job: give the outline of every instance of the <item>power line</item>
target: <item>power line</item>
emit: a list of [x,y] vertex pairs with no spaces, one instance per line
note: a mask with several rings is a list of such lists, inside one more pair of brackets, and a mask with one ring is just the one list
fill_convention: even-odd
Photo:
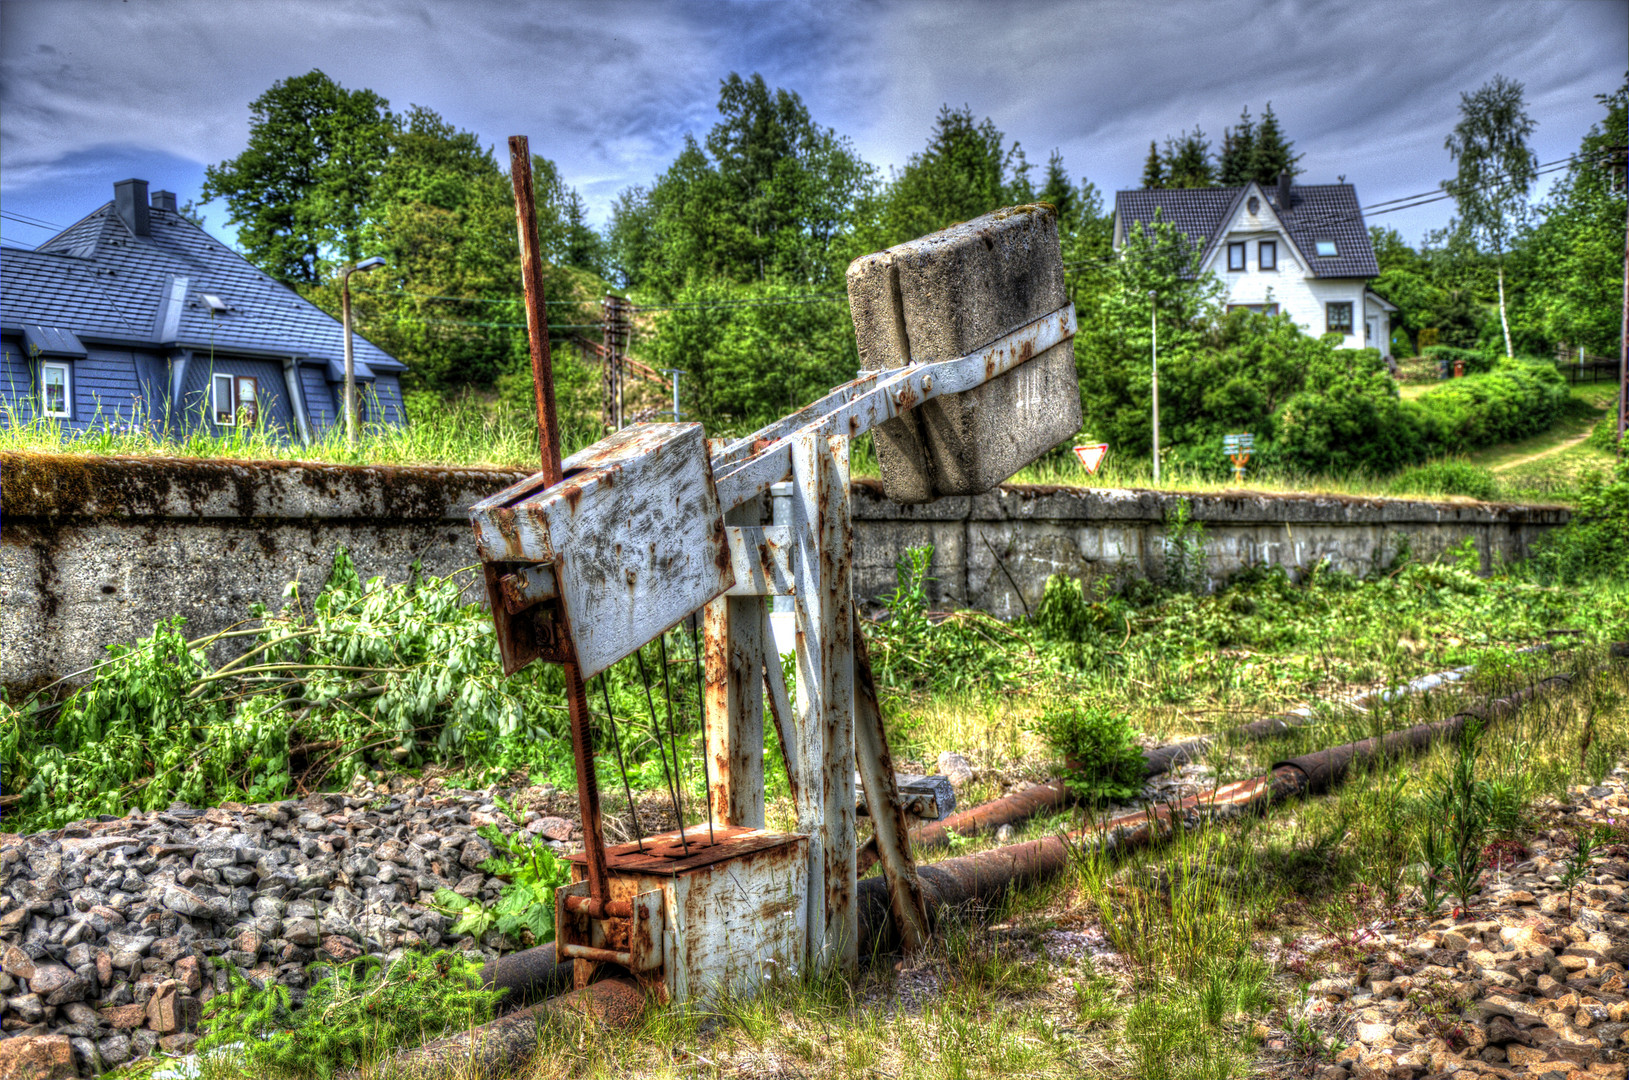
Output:
[[13,222],[43,229],[56,229],[61,230],[62,226],[40,219],[8,211],[0,210],[0,216]]
[[[522,296],[499,298],[469,297],[412,293],[405,290],[359,288],[354,286],[351,292],[395,296],[405,299],[497,304],[519,304],[525,302]],[[544,302],[549,306],[576,305],[574,306],[599,305],[599,300],[556,300]]]

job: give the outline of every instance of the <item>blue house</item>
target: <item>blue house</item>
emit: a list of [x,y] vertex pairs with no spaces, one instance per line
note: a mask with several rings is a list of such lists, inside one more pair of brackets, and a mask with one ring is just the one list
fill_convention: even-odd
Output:
[[[343,422],[343,331],[341,323],[261,271],[177,211],[175,194],[158,190],[149,200],[146,180],[116,182],[114,199],[34,250],[0,247],[0,423],[27,423],[40,416],[53,418],[66,429],[119,428],[223,433],[242,423],[264,423],[282,437],[308,444]],[[401,424],[405,421],[398,376],[405,366],[361,336],[354,336],[354,367],[364,422]]]

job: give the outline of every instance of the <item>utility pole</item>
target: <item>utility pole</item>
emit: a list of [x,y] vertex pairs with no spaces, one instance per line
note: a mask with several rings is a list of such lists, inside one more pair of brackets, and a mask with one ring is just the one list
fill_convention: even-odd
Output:
[[603,344],[604,371],[603,376],[603,400],[602,419],[607,430],[619,430],[624,424],[624,359],[630,339],[629,306],[624,298],[608,294],[602,300]]
[[1152,415],[1153,437],[1153,483],[1157,486],[1160,481],[1159,402],[1157,360],[1157,320],[1156,293],[1151,289],[1148,294],[1151,304],[1152,358]]
[[1626,153],[1625,168],[1626,237],[1625,243],[1623,305],[1620,333],[1620,388],[1618,404],[1617,442],[1617,458],[1621,462],[1624,450],[1623,445],[1626,427],[1626,414],[1629,410],[1629,146],[1616,148]]

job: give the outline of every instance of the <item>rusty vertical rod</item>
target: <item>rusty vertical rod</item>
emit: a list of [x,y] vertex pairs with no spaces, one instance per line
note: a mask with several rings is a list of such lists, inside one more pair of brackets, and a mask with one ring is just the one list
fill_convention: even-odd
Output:
[[874,826],[874,833],[888,886],[892,911],[906,954],[915,953],[927,942],[929,931],[927,908],[910,847],[909,832],[886,737],[868,652],[857,609],[853,616],[853,635],[855,686],[855,754],[863,788]]
[[[547,323],[528,137],[522,135],[509,137],[512,182],[515,195],[527,324],[538,420],[541,463],[546,484],[551,487],[563,479],[560,441]],[[596,776],[593,759],[591,720],[584,681],[575,658],[568,627],[562,636],[573,655],[562,664],[568,703],[590,896],[603,903],[609,901],[606,861]]]

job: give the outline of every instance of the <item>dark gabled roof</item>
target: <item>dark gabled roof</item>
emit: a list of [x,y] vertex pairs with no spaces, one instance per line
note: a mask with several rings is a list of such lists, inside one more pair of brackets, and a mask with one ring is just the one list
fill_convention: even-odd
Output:
[[[134,236],[109,202],[35,250],[0,248],[0,323],[9,328],[32,323],[69,329],[81,336],[110,338],[202,349],[210,348],[327,360],[343,357],[343,332],[340,322],[262,272],[178,212],[151,207],[149,237]],[[358,334],[354,340],[356,357],[376,370],[399,371],[405,366]],[[219,296],[229,310],[213,316],[203,294]],[[175,278],[187,278],[178,309],[171,309]]]
[[[1303,253],[1314,277],[1346,278],[1378,276],[1378,268],[1353,185],[1292,185],[1289,209],[1278,206],[1276,186],[1264,186],[1260,189],[1267,202],[1274,207],[1296,247]],[[1209,248],[1228,219],[1231,208],[1246,188],[1146,189],[1116,192],[1116,213],[1122,230],[1128,232],[1134,223],[1151,223],[1158,208],[1162,220],[1171,222],[1194,242]],[[1316,256],[1316,240],[1334,239],[1338,254],[1333,257]]]

